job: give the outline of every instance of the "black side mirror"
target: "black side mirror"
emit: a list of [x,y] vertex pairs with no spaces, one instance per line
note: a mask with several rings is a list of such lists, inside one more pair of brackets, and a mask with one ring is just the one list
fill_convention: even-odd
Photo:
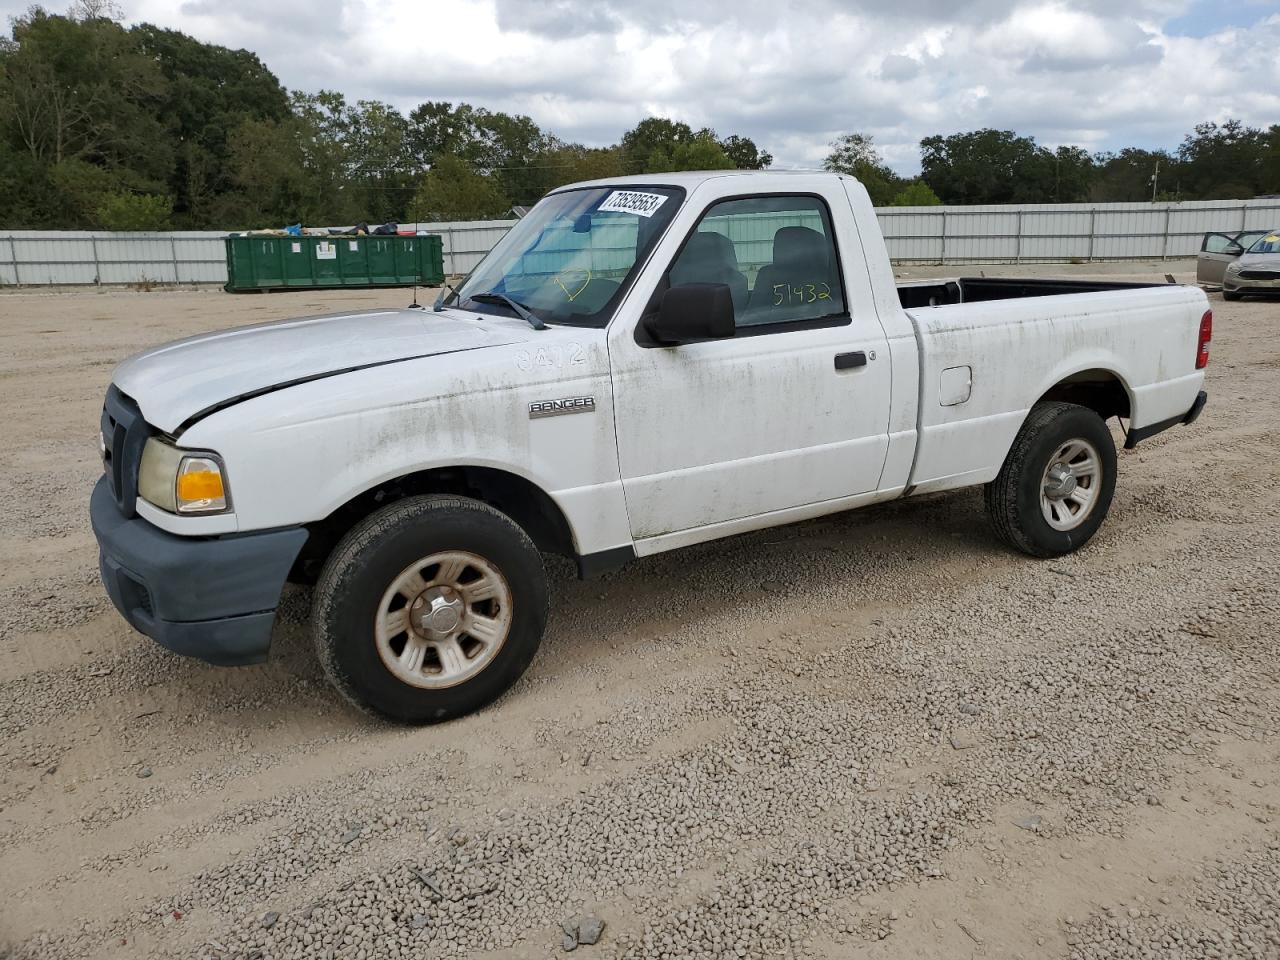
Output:
[[644,319],[645,329],[655,341],[665,345],[675,345],[734,337],[735,332],[735,316],[731,289],[727,284],[711,283],[689,283],[672,287],[664,293],[658,312]]
[[1235,256],[1239,256],[1244,254],[1245,250],[1239,243],[1232,242],[1227,245],[1225,252],[1230,255]]

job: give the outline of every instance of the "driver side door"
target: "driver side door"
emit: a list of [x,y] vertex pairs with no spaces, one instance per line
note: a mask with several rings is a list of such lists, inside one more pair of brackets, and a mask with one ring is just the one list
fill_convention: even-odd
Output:
[[1233,235],[1218,233],[1205,234],[1197,261],[1197,283],[1213,285],[1220,285],[1223,281],[1227,265],[1238,257],[1243,252]]
[[622,482],[637,552],[643,554],[766,524],[749,520],[804,509],[812,516],[838,508],[843,500],[878,489],[887,450],[890,392],[887,342],[864,284],[851,290],[843,274],[832,210],[848,218],[842,238],[857,244],[847,199],[840,193],[829,198],[813,194],[728,198],[708,206],[665,269],[658,291],[679,283],[712,283],[728,285],[735,305],[735,333],[727,338],[668,347],[646,340],[643,327],[610,340],[615,416]]

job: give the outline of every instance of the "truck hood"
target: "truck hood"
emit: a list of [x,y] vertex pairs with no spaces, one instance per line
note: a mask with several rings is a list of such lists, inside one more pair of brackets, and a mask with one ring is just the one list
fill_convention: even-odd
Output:
[[226,330],[177,341],[126,359],[113,374],[114,385],[137,402],[147,422],[172,435],[202,417],[237,402],[300,383],[368,367],[429,356],[521,342],[529,339],[521,321],[450,310],[437,313],[427,310],[400,309],[310,317]]

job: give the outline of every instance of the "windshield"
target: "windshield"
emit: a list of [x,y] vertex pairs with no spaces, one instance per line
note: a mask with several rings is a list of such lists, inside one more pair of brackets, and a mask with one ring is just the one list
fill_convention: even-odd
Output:
[[639,186],[623,188],[603,187],[564,191],[544,198],[504,236],[459,289],[455,303],[472,310],[507,314],[518,311],[491,294],[502,294],[544,322],[604,327],[637,269],[678,210],[684,194],[680,188]]
[[1260,238],[1249,248],[1247,252],[1253,254],[1271,254],[1280,253],[1280,236],[1275,233],[1271,233]]

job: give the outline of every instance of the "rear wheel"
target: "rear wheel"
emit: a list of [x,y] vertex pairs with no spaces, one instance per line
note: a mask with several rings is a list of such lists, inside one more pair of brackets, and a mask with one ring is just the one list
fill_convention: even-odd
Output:
[[507,516],[479,501],[453,496],[421,496],[398,501],[368,517],[345,536],[328,560],[316,586],[313,614],[315,642],[326,673],[345,696],[359,707],[406,723],[440,722],[479,709],[506,691],[528,667],[540,643],[547,614],[547,591],[541,557],[526,533]]
[[1078,405],[1059,402],[1037,403],[1022,426],[996,479],[985,487],[985,503],[995,531],[1004,542],[1032,556],[1052,557],[1076,550],[1092,537],[1106,517],[1113,496],[1116,471],[1116,448],[1106,424],[1094,411]]

